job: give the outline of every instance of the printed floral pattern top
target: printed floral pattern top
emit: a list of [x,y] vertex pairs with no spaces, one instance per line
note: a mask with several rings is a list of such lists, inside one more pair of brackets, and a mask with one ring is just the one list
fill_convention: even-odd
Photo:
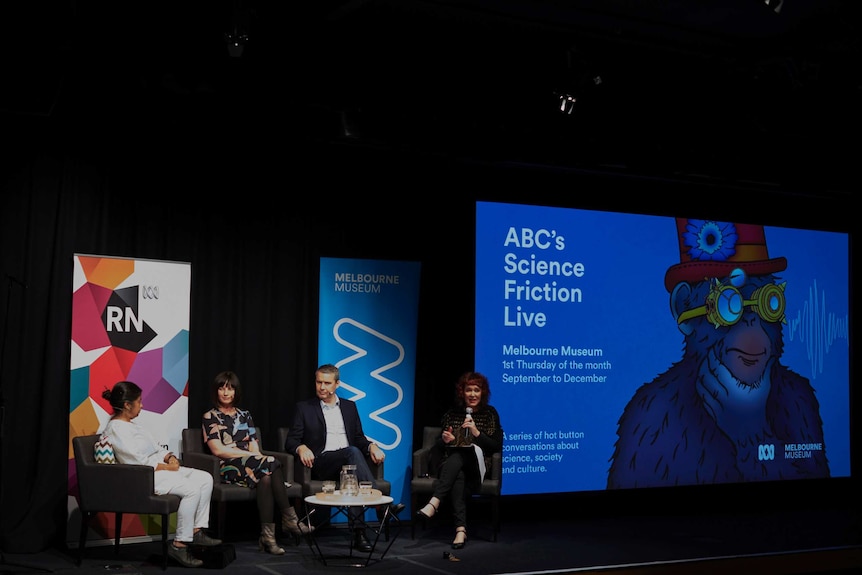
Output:
[[[248,451],[250,442],[259,440],[250,411],[237,409],[234,416],[227,415],[214,408],[204,413],[202,420],[202,426],[205,443],[212,439],[220,439],[224,445]],[[220,471],[222,482],[243,485],[252,488],[256,487],[261,478],[272,473],[280,464],[276,459],[270,456],[262,456],[250,453],[245,457],[221,460]]]

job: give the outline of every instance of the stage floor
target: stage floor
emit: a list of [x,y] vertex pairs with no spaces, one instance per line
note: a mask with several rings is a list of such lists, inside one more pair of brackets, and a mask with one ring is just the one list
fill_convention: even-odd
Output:
[[[622,517],[504,521],[496,543],[490,540],[489,526],[478,521],[470,530],[467,544],[462,550],[451,550],[452,526],[444,517],[431,521],[425,529],[417,525],[415,540],[410,538],[410,521],[404,521],[401,533],[381,561],[374,561],[364,570],[371,573],[446,575],[504,575],[549,573],[643,575],[673,574],[846,575],[862,571],[862,547],[857,516],[849,511],[833,510],[737,515]],[[159,573],[159,542],[124,545],[118,557],[109,546],[88,547],[86,558],[80,569],[74,566],[74,550],[51,550],[32,555],[4,554],[0,573]],[[336,564],[322,565],[305,542],[295,547],[285,537],[280,538],[287,554],[278,557],[259,552],[254,534],[230,537],[238,557],[222,571],[234,575],[260,575],[262,570],[272,575],[299,575],[315,573],[353,571],[357,568]],[[339,525],[320,528],[317,540],[327,553],[347,552],[350,533]],[[168,571],[212,573],[212,569],[186,569],[171,563]],[[381,539],[379,551],[386,543]]]

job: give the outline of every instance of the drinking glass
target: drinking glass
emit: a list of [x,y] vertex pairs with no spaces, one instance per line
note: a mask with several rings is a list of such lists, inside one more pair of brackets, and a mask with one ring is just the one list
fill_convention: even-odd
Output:
[[324,496],[330,496],[334,495],[336,484],[335,480],[324,480],[322,486],[322,492]]

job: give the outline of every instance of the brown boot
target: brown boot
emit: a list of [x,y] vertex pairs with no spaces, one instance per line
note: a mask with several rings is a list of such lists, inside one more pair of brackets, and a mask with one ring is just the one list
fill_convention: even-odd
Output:
[[294,508],[291,506],[282,510],[282,530],[291,533],[297,542],[298,543],[301,536],[309,534],[314,531],[314,527],[300,521]]
[[259,540],[259,550],[275,555],[283,555],[286,551],[278,545],[275,536],[275,523],[261,523],[261,534]]

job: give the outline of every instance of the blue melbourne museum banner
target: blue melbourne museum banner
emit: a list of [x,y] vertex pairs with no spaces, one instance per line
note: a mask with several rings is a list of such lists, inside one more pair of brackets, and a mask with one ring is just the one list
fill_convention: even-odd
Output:
[[340,368],[339,396],[356,402],[366,436],[381,447],[387,454],[384,472],[392,487],[392,496],[395,502],[409,503],[410,467],[412,463],[412,439],[420,266],[418,262],[332,258],[320,258],[319,363],[333,363]]

